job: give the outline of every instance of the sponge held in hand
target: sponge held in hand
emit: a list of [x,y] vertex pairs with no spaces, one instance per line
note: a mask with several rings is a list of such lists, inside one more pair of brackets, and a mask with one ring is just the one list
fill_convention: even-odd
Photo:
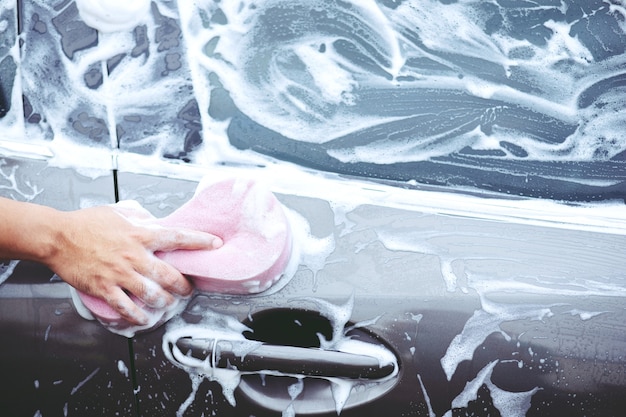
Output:
[[[191,199],[167,217],[142,219],[143,223],[202,231],[222,238],[223,245],[217,249],[203,250],[178,250],[167,252],[156,252],[155,255],[167,262],[192,280],[198,291],[237,295],[258,293],[269,289],[283,274],[291,258],[292,242],[290,225],[283,207],[272,193],[252,180],[230,179],[204,186],[200,185]],[[113,332],[131,336],[138,330],[146,330],[156,327],[169,319],[184,306],[184,300],[177,300],[177,305],[160,310],[146,307],[138,298],[130,297],[151,318],[148,326],[136,327],[127,322],[103,300],[78,292],[81,303],[106,327]]]
[[170,227],[178,227],[211,233],[221,238],[224,242],[222,248],[207,250],[181,250],[169,252],[156,252],[158,256],[192,279],[198,290],[213,293],[242,294],[257,293],[267,289],[280,278],[286,267],[291,255],[291,232],[287,218],[282,206],[273,194],[252,180],[231,179],[203,187],[199,187],[194,197],[170,215],[155,222],[160,225]]

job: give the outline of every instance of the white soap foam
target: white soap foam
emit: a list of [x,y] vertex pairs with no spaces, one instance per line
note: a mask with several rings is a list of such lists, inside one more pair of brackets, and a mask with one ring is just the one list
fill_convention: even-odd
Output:
[[32,184],[29,179],[22,181],[18,181],[19,176],[17,171],[21,167],[17,164],[9,164],[6,159],[0,157],[0,190],[3,196],[21,201],[32,201],[44,191],[36,184]]
[[[534,45],[527,41],[514,39],[499,32],[487,34],[483,29],[489,16],[472,2],[448,4],[432,1],[417,4],[406,2],[393,9],[382,7],[374,2],[360,2],[342,6],[319,6],[328,8],[329,22],[317,29],[305,24],[296,31],[286,31],[288,39],[275,44],[269,38],[255,43],[257,33],[264,35],[265,12],[273,8],[292,11],[285,22],[278,22],[277,32],[281,33],[281,25],[298,24],[301,13],[320,11],[316,2],[309,7],[277,1],[266,1],[251,8],[245,3],[235,6],[218,5],[225,16],[225,24],[203,26],[201,11],[215,12],[217,5],[211,2],[201,2],[196,10],[180,11],[186,39],[194,54],[189,57],[195,80],[205,78],[208,71],[218,74],[222,83],[230,92],[238,108],[258,122],[296,140],[312,142],[325,142],[362,128],[394,119],[374,114],[362,119],[359,112],[367,103],[359,101],[359,89],[398,86],[448,88],[467,91],[478,97],[504,100],[567,122],[575,122],[579,117],[576,101],[578,94],[589,85],[589,79],[580,74],[618,73],[619,65],[596,64],[586,46],[578,39],[569,35],[572,23],[545,21],[543,26],[552,33],[545,45]],[[415,151],[407,155],[405,144],[389,141],[355,148],[350,157],[353,161],[384,162],[411,160],[424,160],[435,155],[444,155],[473,143],[469,137],[440,142],[434,137],[422,144],[414,143]],[[348,20],[363,38],[389,62],[378,64],[394,76],[387,81],[349,62],[334,49],[332,42],[341,38],[341,25]],[[540,143],[510,133],[529,154],[529,159],[542,160],[568,159],[587,160],[605,145],[587,140],[578,131],[566,141],[567,145]],[[526,76],[525,81],[535,87],[532,94],[467,73],[461,81],[457,76],[465,71],[444,54],[456,54],[483,60],[500,67],[511,77],[512,68]],[[407,58],[427,58],[458,71],[445,76],[416,73],[406,65]],[[625,142],[617,136],[619,117],[612,116],[613,124],[608,123],[592,137],[616,137],[611,142],[615,148],[624,149]],[[216,46],[208,56],[199,53],[211,39]],[[522,47],[530,51],[527,58],[509,58]],[[395,75],[412,76],[415,81],[398,83]],[[343,149],[344,155],[333,154],[346,161],[351,150]],[[412,32],[416,33],[423,45],[407,37]],[[499,140],[507,139],[507,132],[498,131]],[[574,63],[571,70],[559,64],[564,62]],[[376,159],[382,154],[388,158]]]
[[[214,368],[215,357],[211,356],[204,359],[194,358],[181,351],[176,345],[176,341],[181,338],[190,337],[195,339],[212,340],[214,344],[221,340],[236,342],[240,347],[239,351],[233,351],[238,356],[243,357],[258,347],[261,342],[251,341],[243,337],[243,332],[249,329],[235,318],[209,309],[200,310],[192,308],[190,312],[202,315],[198,324],[188,324],[179,317],[169,322],[162,343],[162,348],[166,357],[174,364],[187,372],[191,378],[192,388],[190,395],[180,407],[177,414],[182,415],[195,398],[200,383],[205,379],[218,382],[222,388],[223,394],[230,404],[235,406],[234,391],[240,382],[241,376],[248,373],[229,369]],[[330,321],[333,329],[333,335],[330,341],[320,336],[321,348],[344,352],[369,356],[377,359],[381,366],[393,365],[394,370],[390,375],[379,381],[370,382],[374,385],[395,378],[399,369],[395,355],[382,346],[351,339],[346,332],[353,328],[346,329],[345,326],[351,316],[354,299],[350,297],[344,305],[335,305],[324,300],[312,298],[291,300],[298,303],[307,302],[318,306],[320,313]],[[361,381],[353,381],[327,377],[318,377],[329,381],[338,414],[343,409],[354,387],[369,384]],[[288,394],[292,400],[284,411],[284,415],[291,415],[295,410],[293,405],[305,386],[301,375],[282,374],[272,370],[257,372],[262,375],[284,376],[298,378],[297,382],[288,387]]]
[[100,367],[95,368],[90,374],[73,387],[69,395],[73,395],[78,391],[87,383],[100,371]]
[[[125,2],[98,2],[82,1],[83,13],[104,19],[100,31],[114,30],[111,32],[99,32],[97,47],[88,48],[74,54],[71,60],[65,59],[63,51],[58,50],[60,69],[56,71],[51,83],[42,88],[40,79],[49,79],[49,43],[29,38],[38,36],[31,33],[26,34],[24,59],[20,68],[24,85],[28,97],[44,120],[37,124],[26,124],[27,132],[12,134],[8,137],[20,140],[27,136],[30,143],[42,141],[55,151],[57,160],[51,164],[63,163],[61,153],[74,160],[69,162],[71,166],[92,167],[93,158],[77,158],[83,152],[69,151],[67,142],[81,141],[83,148],[103,148],[103,152],[109,156],[117,146],[117,123],[128,115],[133,116],[140,114],[153,115],[157,106],[161,114],[176,115],[180,110],[181,100],[190,100],[190,81],[184,58],[181,62],[184,67],[163,77],[152,77],[164,64],[165,55],[160,48],[171,48],[171,44],[157,38],[163,33],[161,27],[168,18],[176,19],[175,4],[161,3],[157,4],[144,0]],[[144,133],[142,138],[134,138],[133,146],[145,145],[154,150],[155,159],[173,147],[180,148],[180,132],[173,129],[167,122],[158,132]],[[97,122],[98,126],[100,139],[76,138],[74,123],[80,124],[75,113],[83,109],[85,115],[95,118],[86,122],[88,129],[91,122]],[[131,58],[137,42],[131,30],[138,25],[145,25],[149,43],[142,57]],[[102,68],[102,85],[96,88],[87,88],[83,77],[93,68]],[[116,66],[112,73],[108,74],[106,60],[121,55],[127,55]],[[59,12],[46,5],[37,5],[48,9],[45,14],[54,15]],[[117,23],[130,26],[124,30],[114,27]],[[14,103],[14,108],[22,107],[20,92],[19,103]],[[48,127],[55,134],[48,138]],[[111,160],[105,162],[107,168],[111,168]],[[48,31],[55,31],[54,26],[48,25]],[[151,4],[155,11],[155,16],[150,11]],[[24,126],[24,120],[16,122]]]
[[296,415],[293,403],[298,397],[302,392],[304,388],[304,381],[303,377],[297,378],[297,382],[293,384],[288,387],[288,392],[289,396],[292,400],[287,409],[283,411],[282,416],[285,417],[291,417]]
[[[234,390],[239,383],[240,373],[236,371],[225,369],[218,369],[211,366],[211,356],[204,361],[193,358],[180,351],[175,343],[179,338],[190,337],[198,339],[225,340],[248,342],[242,334],[248,328],[232,317],[207,310],[203,314],[201,322],[197,325],[187,325],[182,319],[178,317],[167,324],[167,331],[163,338],[162,348],[167,358],[174,364],[182,368],[189,374],[192,384],[192,393],[179,409],[177,415],[182,415],[184,411],[193,401],[200,383],[205,379],[219,382],[225,397],[233,406],[235,405]],[[256,345],[252,341],[251,348]]]
[[436,417],[436,415],[433,410],[429,395],[428,394],[422,380],[421,375],[417,374],[418,382],[419,382],[422,393],[423,396],[426,402],[428,409],[429,417]]
[[353,389],[355,384],[353,382],[336,378],[332,378],[328,380],[330,380],[331,386],[331,390],[335,404],[335,409],[339,416],[349,398],[350,394]]
[[240,176],[256,178],[271,186],[273,192],[305,197],[320,198],[329,201],[336,214],[336,222],[344,219],[346,214],[362,204],[377,204],[392,208],[406,209],[423,213],[433,213],[496,220],[531,225],[622,234],[626,234],[626,219],[622,202],[614,201],[597,204],[584,204],[568,205],[548,200],[505,199],[489,198],[429,190],[406,189],[355,179],[345,179],[329,174],[312,173],[289,164],[271,164],[261,168],[243,165],[214,167],[210,168],[192,164],[166,163],[156,158],[121,152],[116,159],[118,170],[134,173],[148,173],[161,176],[199,181],[208,174],[217,180]]
[[[501,415],[515,417],[524,417],[530,407],[532,396],[540,389],[536,387],[529,391],[523,392],[509,392],[501,389],[491,382],[491,376],[494,368],[499,361],[492,361],[483,368],[473,380],[468,382],[461,393],[454,398],[452,402],[452,409],[457,408],[466,408],[470,402],[478,399],[478,390],[485,384],[490,391],[494,407],[497,408]],[[452,412],[450,409],[445,415],[445,417],[452,417]]]
[[121,360],[118,360],[117,363],[117,367],[119,372],[127,378],[128,378],[129,374],[129,370],[125,363]]
[[[180,314],[185,308],[189,300],[178,297],[174,297],[174,302],[169,306],[159,309],[144,307],[143,311],[149,319],[145,325],[131,325],[127,322],[122,323],[118,322],[101,322],[111,332],[130,338],[143,331],[151,329],[163,323]],[[83,318],[87,320],[95,320],[97,319],[84,304],[78,295],[76,289],[70,286],[70,292],[73,305],[78,314]]]
[[298,250],[292,250],[292,259],[298,259],[298,263],[310,270],[313,274],[313,288],[317,288],[317,275],[325,266],[328,258],[335,248],[335,240],[333,234],[323,237],[314,236],[311,232],[311,227],[309,221],[303,216],[294,210],[287,210],[287,216],[291,225],[294,248]]
[[581,320],[586,321],[591,319],[602,314],[604,314],[608,312],[606,311],[587,311],[579,309],[573,309],[568,312],[572,315],[577,315],[579,316]]
[[174,302],[170,305],[161,309],[144,308],[143,310],[149,319],[145,325],[129,325],[125,324],[122,328],[116,327],[114,322],[112,327],[110,323],[103,323],[110,331],[124,336],[128,338],[132,338],[138,333],[143,331],[152,329],[178,315],[184,310],[189,300],[178,297],[174,297]]
[[[208,109],[210,89],[207,74],[213,71],[230,92],[238,108],[258,122],[296,140],[325,142],[367,126],[406,117],[375,114],[359,98],[359,89],[429,87],[465,91],[479,97],[503,100],[569,122],[583,121],[578,130],[562,144],[542,143],[517,132],[494,127],[492,143],[507,140],[522,146],[533,160],[595,160],[600,155],[606,159],[626,149],[619,123],[623,118],[623,95],[616,97],[615,111],[600,111],[593,107],[577,109],[577,96],[595,82],[620,73],[620,59],[596,62],[582,41],[569,35],[571,23],[548,21],[541,23],[551,33],[545,45],[535,45],[525,40],[514,39],[500,31],[487,35],[483,28],[490,16],[472,2],[449,4],[433,1],[416,4],[405,2],[394,10],[373,2],[358,2],[332,5],[322,2],[303,5],[274,0],[225,4],[205,0],[191,4],[179,2],[178,12],[159,3],[159,13],[172,18],[180,12],[182,33],[189,52],[187,58],[199,108]],[[107,103],[107,109],[100,108],[113,138],[116,132],[111,114],[122,115],[188,85],[188,77],[146,78],[146,69],[158,67],[160,58],[158,53],[146,54],[146,60],[123,60],[99,90],[86,89],[82,79],[88,67],[121,53],[128,53],[135,44],[129,31],[100,35],[98,47],[83,51],[71,61],[63,61],[69,91],[58,91],[47,100],[46,119],[58,137],[68,130],[68,112],[82,102]],[[334,156],[344,161],[387,162],[424,159],[449,153],[468,145],[481,149],[486,134],[479,132],[465,132],[452,140],[430,137],[407,146],[403,141],[379,142],[332,151]],[[190,158],[200,164],[213,162],[223,156],[237,160],[259,161],[259,156],[248,152],[234,152],[225,135],[226,122],[211,120],[205,111],[201,111],[205,137],[204,143]],[[104,18],[109,15],[147,25],[149,36],[154,36],[156,25],[146,6],[147,0],[130,2],[78,2],[81,13]],[[534,89],[528,93],[467,71],[462,79],[457,76],[465,71],[446,58],[447,53],[482,59],[511,73],[514,67]],[[350,39],[363,53],[392,77],[387,81],[373,71],[355,65],[335,50],[334,41]],[[27,42],[29,49],[24,78],[30,91],[35,91],[44,69],[32,64],[42,61],[47,46]],[[418,73],[407,65],[408,58],[427,58],[453,69],[449,75]],[[288,41],[265,39],[268,21],[264,13],[273,8],[286,11],[286,22],[277,22],[277,33],[287,36]],[[142,140],[155,146],[154,157],[177,139],[165,132]],[[209,24],[207,20],[219,8],[225,18],[222,24]],[[316,26],[305,23],[316,12],[324,24]],[[202,52],[212,39],[217,45],[208,56]],[[530,52],[522,57],[509,57],[524,47]],[[624,7],[608,5],[614,13],[620,14]],[[158,105],[175,111],[172,104],[160,101]],[[413,77],[413,81],[397,81],[400,75]],[[413,32],[419,37],[421,45],[408,35]],[[345,32],[345,24],[357,30]],[[115,97],[115,103],[106,101],[106,97]],[[507,158],[521,158],[507,152]]]
[[145,22],[150,9],[151,0],[76,0],[76,4],[81,18],[86,24],[102,32],[107,32],[128,31]]
[[[569,239],[560,234],[552,236],[544,230],[538,236],[533,228],[515,229],[510,223],[505,236],[498,225],[494,230],[501,230],[493,234],[488,222],[482,222],[474,228],[467,219],[462,225],[451,217],[444,223],[432,224],[425,220],[423,226],[416,222],[405,229],[393,224],[383,224],[373,228],[380,242],[389,250],[427,254],[439,258],[445,290],[454,292],[468,288],[479,295],[480,306],[466,322],[462,331],[454,337],[441,360],[441,366],[450,381],[461,362],[472,360],[477,349],[494,333],[502,335],[508,341],[512,337],[503,330],[503,323],[519,321],[542,321],[556,315],[557,302],[533,305],[523,301],[494,301],[494,295],[516,294],[525,300],[527,294],[549,297],[553,300],[560,300],[566,297],[579,300],[591,297],[626,297],[623,278],[615,271],[620,271],[620,238],[614,242],[606,241],[607,235],[598,236],[590,235]],[[575,308],[564,313],[579,316],[581,320],[591,320],[605,312]],[[509,398],[505,404],[515,404],[523,409],[526,397],[521,395],[518,399]],[[547,254],[559,254],[560,260],[556,265]],[[577,278],[571,278],[569,269]],[[511,265],[510,269],[502,266]]]
[[90,320],[95,320],[95,318],[91,312],[84,304],[78,295],[77,290],[73,287],[69,286],[73,306],[77,312],[83,319]]
[[12,274],[19,262],[18,260],[12,260],[5,264],[0,265],[0,285],[6,281]]

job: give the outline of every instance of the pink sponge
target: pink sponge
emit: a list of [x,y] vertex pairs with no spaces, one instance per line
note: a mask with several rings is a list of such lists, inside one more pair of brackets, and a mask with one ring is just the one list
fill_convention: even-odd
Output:
[[[288,220],[282,206],[272,193],[251,180],[231,179],[198,188],[193,198],[170,215],[159,220],[148,214],[143,220],[163,226],[198,230],[219,236],[223,241],[223,247],[210,250],[181,250],[169,252],[157,252],[156,255],[173,266],[191,279],[199,291],[226,294],[248,294],[261,292],[267,289],[281,277],[290,260],[292,244],[291,231]],[[133,297],[133,301],[150,316],[150,323],[140,328],[132,326],[103,301],[97,298],[78,292],[78,296],[83,305],[104,325],[114,332],[131,336],[137,331],[153,328],[167,320],[183,308],[180,303],[163,310],[147,308],[139,299]]]
[[203,231],[219,236],[225,242],[220,249],[189,251],[158,252],[158,256],[192,279],[199,291],[232,294],[257,293],[268,289],[284,272],[291,255],[291,231],[284,211],[281,205],[272,193],[250,180],[231,179],[198,189],[194,197],[169,216],[156,221],[160,226],[179,227]]

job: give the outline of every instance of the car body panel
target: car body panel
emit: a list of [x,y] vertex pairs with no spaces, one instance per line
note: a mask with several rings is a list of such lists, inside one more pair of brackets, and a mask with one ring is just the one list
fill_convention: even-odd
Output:
[[[353,297],[350,323],[374,321],[365,327],[391,345],[399,359],[401,371],[400,381],[380,399],[344,409],[341,415],[376,415],[388,408],[396,414],[419,415],[430,410],[439,416],[449,412],[477,412],[485,406],[507,411],[501,403],[508,393],[526,393],[529,416],[567,410],[568,415],[611,414],[624,404],[620,394],[626,382],[623,366],[625,348],[622,278],[622,235],[573,230],[443,214],[424,213],[418,209],[399,209],[377,204],[364,204],[342,211],[340,201],[326,201],[322,190],[318,198],[300,197],[296,189],[292,194],[277,194],[282,203],[305,218],[316,238],[332,237],[334,249],[315,273],[304,258],[295,276],[279,292],[251,297],[221,297],[217,295],[197,295],[183,314],[190,320],[199,311],[214,311],[242,322],[260,313],[285,308],[319,311],[318,299],[341,307]],[[235,392],[236,408],[225,399],[217,382],[203,381],[192,396],[192,378],[167,360],[161,345],[169,325],[134,338],[140,409],[154,413],[162,409],[172,414],[184,409],[189,416],[211,410],[219,415],[280,415],[251,400],[239,390]],[[120,172],[119,185],[123,197],[137,200],[159,217],[166,215],[191,196],[196,183]],[[481,378],[487,385],[471,397],[466,384]],[[172,199],[154,198],[156,190],[176,189]],[[475,401],[465,405],[457,399],[463,392]],[[294,406],[296,412],[306,410],[306,397]],[[180,408],[190,398],[189,408]],[[332,178],[325,187],[333,188]]]

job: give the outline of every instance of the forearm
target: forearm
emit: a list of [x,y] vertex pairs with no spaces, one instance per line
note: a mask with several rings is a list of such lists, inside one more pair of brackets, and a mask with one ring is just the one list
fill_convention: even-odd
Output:
[[49,207],[23,202],[19,202],[0,197],[0,259],[17,259],[44,262],[52,257],[58,249],[58,241],[62,233],[64,213]]

